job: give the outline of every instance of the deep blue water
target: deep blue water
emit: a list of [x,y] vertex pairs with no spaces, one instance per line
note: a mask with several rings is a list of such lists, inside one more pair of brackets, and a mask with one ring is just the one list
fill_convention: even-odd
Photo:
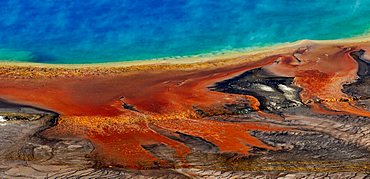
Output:
[[89,63],[149,59],[162,57],[181,56],[267,45],[283,42],[289,42],[304,39],[333,39],[350,37],[367,33],[370,29],[370,0],[205,0],[0,0],[0,60],[27,61],[49,63]]

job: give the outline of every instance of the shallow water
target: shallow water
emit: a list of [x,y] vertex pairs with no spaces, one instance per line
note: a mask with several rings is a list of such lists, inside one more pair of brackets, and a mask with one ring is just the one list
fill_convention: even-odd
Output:
[[0,5],[0,60],[24,61],[48,63],[91,63],[148,59],[164,57],[181,56],[268,45],[283,42],[289,42],[304,39],[334,39],[350,37],[367,33],[370,29],[370,0],[324,0],[222,0],[216,1],[210,0],[106,0],[70,1],[34,0],[1,0]]

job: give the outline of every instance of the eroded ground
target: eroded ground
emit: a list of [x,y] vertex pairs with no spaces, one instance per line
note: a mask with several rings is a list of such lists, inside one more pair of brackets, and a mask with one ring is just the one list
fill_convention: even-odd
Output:
[[362,178],[369,177],[370,165],[370,106],[369,43],[326,44],[307,41],[290,48],[259,56],[257,61],[248,60],[249,56],[232,59],[235,63],[209,64],[206,68],[199,64],[199,69],[185,67],[180,69],[164,67],[158,69],[129,71],[118,68],[102,69],[53,69],[30,67],[2,67],[0,97],[5,100],[0,103],[1,153],[0,174],[6,178],[21,177],[108,177],[131,177],[146,176],[180,178],[215,176],[223,178],[236,177],[254,178],[258,177],[275,178],[312,176],[316,178],[333,177]]

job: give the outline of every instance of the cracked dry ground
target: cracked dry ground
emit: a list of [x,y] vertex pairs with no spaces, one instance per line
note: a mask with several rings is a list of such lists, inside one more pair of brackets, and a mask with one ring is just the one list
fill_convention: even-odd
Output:
[[[22,75],[14,80],[5,69],[1,74],[2,82],[0,97],[6,100],[0,102],[0,116],[5,117],[6,121],[1,123],[1,145],[0,175],[5,178],[27,177],[44,178],[84,177],[88,178],[165,177],[178,178],[201,177],[240,178],[300,178],[304,177],[319,178],[331,177],[350,178],[370,178],[370,91],[368,87],[370,83],[370,45],[366,43],[335,45],[316,44],[312,42],[306,42],[283,52],[266,56],[255,62],[245,62],[234,65],[197,70],[167,70],[79,76],[55,76],[49,77],[37,76],[30,79]],[[23,68],[29,73],[33,73],[32,69]]]

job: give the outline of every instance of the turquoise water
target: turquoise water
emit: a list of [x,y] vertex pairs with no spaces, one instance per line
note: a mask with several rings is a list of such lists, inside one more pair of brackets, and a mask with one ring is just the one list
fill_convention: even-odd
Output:
[[350,37],[367,33],[370,29],[370,0],[204,0],[88,0],[84,1],[72,0],[59,1],[55,0],[0,0],[0,59],[8,61],[23,61],[47,63],[91,63],[148,59],[177,56],[182,56],[268,45],[305,39],[333,39]]

